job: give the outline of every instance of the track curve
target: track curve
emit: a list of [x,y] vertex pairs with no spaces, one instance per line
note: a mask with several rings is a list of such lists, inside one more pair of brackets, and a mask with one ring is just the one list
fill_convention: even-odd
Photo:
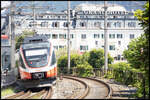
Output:
[[[112,92],[112,90],[110,86],[106,83],[98,79],[84,77],[80,77],[70,76],[68,77],[73,77],[77,79],[81,80],[86,84],[88,85],[90,89],[87,95],[82,98],[86,99],[107,99],[111,98]],[[67,77],[65,76],[64,76],[62,77]]]

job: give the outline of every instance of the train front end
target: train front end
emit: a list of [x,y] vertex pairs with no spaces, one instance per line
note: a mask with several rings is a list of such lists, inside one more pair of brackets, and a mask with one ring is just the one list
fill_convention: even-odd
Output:
[[19,55],[20,54],[19,74],[20,83],[24,85],[22,86],[29,87],[39,87],[50,86],[55,83],[57,75],[57,69],[55,53],[52,44],[45,38],[47,37],[41,36],[33,36],[35,37],[31,37],[25,38],[23,43],[20,47]]

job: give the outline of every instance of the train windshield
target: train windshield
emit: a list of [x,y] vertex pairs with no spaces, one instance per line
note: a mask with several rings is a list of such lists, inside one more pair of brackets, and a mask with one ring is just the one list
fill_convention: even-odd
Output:
[[[24,51],[25,58],[27,62],[30,67],[40,67],[44,66],[48,64],[48,60],[50,49],[50,44],[48,43],[35,43],[33,44],[26,44],[26,48],[25,46],[26,49],[22,50]],[[27,48],[28,46],[28,50]]]

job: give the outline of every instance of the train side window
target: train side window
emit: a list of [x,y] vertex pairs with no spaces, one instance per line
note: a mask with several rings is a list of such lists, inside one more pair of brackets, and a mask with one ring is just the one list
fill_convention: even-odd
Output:
[[5,62],[8,62],[8,58],[9,59],[7,55],[5,58]]
[[8,68],[8,70],[11,70],[10,61],[10,55],[2,55],[2,69],[4,69]]
[[51,59],[51,65],[54,65],[56,62],[55,52],[53,51]]

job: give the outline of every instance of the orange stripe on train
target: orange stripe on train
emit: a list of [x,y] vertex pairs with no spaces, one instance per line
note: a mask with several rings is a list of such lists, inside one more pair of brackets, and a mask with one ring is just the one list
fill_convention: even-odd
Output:
[[20,70],[21,79],[31,79],[31,74],[27,72],[22,71]]

